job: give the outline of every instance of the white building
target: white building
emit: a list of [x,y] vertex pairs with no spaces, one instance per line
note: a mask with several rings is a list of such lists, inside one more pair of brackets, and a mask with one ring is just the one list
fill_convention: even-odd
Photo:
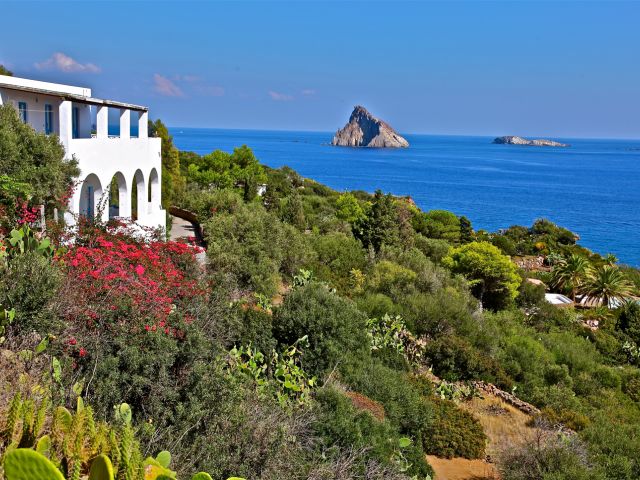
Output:
[[[75,156],[79,163],[80,172],[79,183],[68,207],[71,213],[93,217],[102,209],[103,220],[113,217],[132,218],[141,225],[150,227],[165,226],[166,215],[161,206],[161,139],[148,137],[148,107],[107,100],[93,98],[91,89],[0,75],[0,104],[13,104],[22,120],[40,132],[58,135],[68,157]],[[115,199],[109,199],[109,186],[115,177],[118,187],[118,206],[113,206]],[[132,212],[134,183],[137,187],[137,204]],[[73,224],[73,215],[67,215],[66,221]]]

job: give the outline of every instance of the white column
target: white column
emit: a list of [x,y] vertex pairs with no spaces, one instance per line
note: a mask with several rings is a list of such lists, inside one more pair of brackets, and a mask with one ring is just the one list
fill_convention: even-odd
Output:
[[109,109],[106,105],[102,105],[97,108],[96,123],[96,137],[100,139],[104,139],[108,138],[108,113]]
[[72,138],[73,131],[72,118],[72,102],[68,100],[64,100],[60,103],[59,110],[59,131],[60,139],[65,148],[68,154],[69,151],[69,145]]
[[148,111],[142,111],[138,113],[138,138],[148,138]]
[[126,139],[130,138],[130,110],[126,109],[120,109],[120,139]]

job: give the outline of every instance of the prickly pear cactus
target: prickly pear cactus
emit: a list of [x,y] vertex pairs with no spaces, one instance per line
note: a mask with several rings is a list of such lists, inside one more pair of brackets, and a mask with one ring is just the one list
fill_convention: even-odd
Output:
[[156,461],[165,468],[169,468],[169,467],[171,460],[171,455],[169,451],[164,450],[164,451],[159,452],[157,456],[156,457]]
[[204,472],[200,472],[192,476],[191,480],[212,480],[212,478],[208,473]]
[[51,437],[48,435],[43,435],[37,442],[36,447],[36,451],[49,459],[51,448]]
[[21,448],[7,452],[4,457],[4,473],[6,480],[65,480],[61,472],[56,468],[54,464],[45,457],[34,450]]
[[154,458],[148,457],[144,462],[144,480],[168,480],[176,478],[176,472],[170,470],[162,465]]
[[112,463],[106,455],[99,455],[92,462],[89,474],[89,480],[114,480],[114,473]]

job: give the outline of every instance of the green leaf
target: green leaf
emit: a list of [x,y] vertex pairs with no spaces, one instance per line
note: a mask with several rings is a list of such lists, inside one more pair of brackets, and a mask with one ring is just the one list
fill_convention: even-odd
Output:
[[35,349],[35,354],[39,354],[45,351],[49,344],[49,337],[47,336],[42,339],[39,343]]
[[52,462],[43,455],[34,450],[23,448],[7,452],[4,456],[4,475],[7,480],[66,480],[62,474],[55,466]]
[[55,357],[53,357],[52,361],[53,377],[56,382],[59,383],[61,382],[61,365],[59,360]]
[[398,442],[400,448],[405,448],[409,447],[412,443],[412,441],[410,438],[406,437],[401,437]]
[[76,396],[80,397],[81,394],[84,387],[84,379],[81,380],[77,382],[72,386],[72,390]]

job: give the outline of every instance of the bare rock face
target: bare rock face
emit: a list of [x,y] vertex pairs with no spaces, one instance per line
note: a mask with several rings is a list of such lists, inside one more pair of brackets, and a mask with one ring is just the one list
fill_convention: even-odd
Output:
[[356,106],[353,111],[348,122],[345,127],[337,131],[332,141],[332,145],[338,146],[361,147],[396,148],[409,146],[408,141],[401,136],[389,125],[385,122],[373,116],[363,106]]
[[567,147],[570,145],[545,139],[539,139],[529,140],[521,137],[515,136],[502,136],[494,139],[492,143],[497,144],[523,145],[528,146],[542,146],[563,147]]

